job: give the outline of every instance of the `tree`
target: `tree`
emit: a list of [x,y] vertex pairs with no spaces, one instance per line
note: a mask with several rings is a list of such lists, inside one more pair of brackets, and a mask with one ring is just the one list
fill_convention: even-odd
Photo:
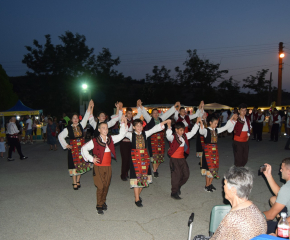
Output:
[[265,77],[269,70],[270,69],[262,69],[262,70],[257,72],[255,76],[251,75],[244,79],[242,80],[246,83],[244,85],[243,83],[243,88],[247,88],[251,90],[252,90],[258,94],[259,94],[270,91],[269,90],[269,88],[270,80],[266,80]]
[[228,70],[219,70],[220,64],[216,64],[212,63],[207,59],[203,60],[199,58],[197,54],[197,50],[187,50],[188,56],[187,60],[183,64],[185,67],[184,71],[179,69],[181,68],[177,67],[174,69],[177,73],[177,82],[187,85],[189,87],[193,87],[197,84],[203,89],[207,89],[212,88],[212,85],[219,79],[223,79],[224,74],[228,73]]
[[232,106],[236,106],[240,104],[241,101],[240,90],[239,82],[230,77],[229,79],[226,79],[221,82],[217,87],[217,91],[219,102],[224,104],[228,104]]
[[95,57],[93,54],[94,49],[89,47],[85,45],[86,39],[84,35],[74,34],[68,31],[64,35],[58,36],[62,43],[54,46],[51,42],[51,35],[45,35],[46,41],[45,45],[40,45],[38,41],[34,39],[33,43],[34,47],[29,46],[25,46],[29,53],[25,55],[22,61],[26,66],[34,72],[27,72],[27,74],[32,75],[39,76],[48,75],[59,76],[57,75],[66,76],[73,76],[75,77],[86,72],[90,72],[94,66],[95,62]]
[[0,63],[0,66],[0,107],[0,111],[4,111],[7,110],[15,105],[18,99],[18,98],[14,91],[13,90],[13,85],[10,83],[9,78],[2,66]]
[[159,84],[163,84],[168,82],[172,82],[173,80],[173,79],[170,75],[171,70],[169,70],[164,66],[162,66],[160,70],[158,66],[154,66],[152,71],[153,75],[146,74],[146,82],[154,83]]

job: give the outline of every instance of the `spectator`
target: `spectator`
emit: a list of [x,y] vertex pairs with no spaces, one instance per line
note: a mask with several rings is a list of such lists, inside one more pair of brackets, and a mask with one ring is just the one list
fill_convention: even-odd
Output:
[[45,142],[47,138],[47,119],[46,121],[44,117],[44,119],[42,128],[43,132],[43,141]]
[[286,120],[285,125],[285,129],[287,136],[288,139],[290,135],[290,107],[287,107],[287,113],[285,117],[286,117],[285,122]]
[[28,142],[29,137],[30,139],[30,143],[33,144],[32,133],[32,123],[33,125],[31,118],[30,119],[29,115],[27,115],[26,118],[27,119],[25,123],[25,131],[26,129],[25,136],[25,140],[27,144]]
[[37,139],[37,126],[38,122],[36,119],[33,121],[32,130],[32,134],[35,135],[35,139]]
[[67,127],[68,123],[69,123],[70,119],[71,118],[67,117],[65,113],[63,113],[63,119],[64,127]]
[[51,117],[48,118],[47,131],[47,142],[50,146],[50,150],[53,150],[53,146],[55,151],[57,150],[56,143],[56,132],[57,128],[55,123],[53,121]]
[[56,116],[55,118],[54,116],[53,121],[53,122],[56,126],[56,137],[58,137],[59,132],[60,134],[60,129],[59,124]]
[[281,123],[279,127],[279,134],[280,138],[282,136],[281,133],[281,129],[284,124],[285,130],[286,133],[285,118],[286,118],[285,109],[283,106],[281,110],[279,110],[278,114],[280,115],[281,119]]
[[[278,185],[275,181],[272,175],[272,168],[270,164],[265,163],[267,169],[263,172],[271,189],[275,196],[272,196],[269,201],[271,206],[270,210],[264,212],[265,215],[267,220],[268,230],[267,234],[274,233],[275,231],[277,226],[277,222],[272,221],[282,212],[287,212],[289,216],[290,212],[290,176],[290,158],[285,158],[282,162],[280,170],[281,174],[281,178],[285,180],[287,182],[282,187],[278,186]],[[290,217],[286,218],[290,223]]]
[[[226,124],[228,120],[228,115],[227,110],[222,109],[221,112],[220,118],[221,120],[221,127],[224,127]],[[225,137],[226,135],[226,131],[222,132],[221,135],[220,133],[221,137]]]
[[214,240],[237,239],[240,240],[248,240],[262,234],[265,234],[267,230],[267,226],[266,221],[264,217],[260,211],[248,198],[253,186],[253,175],[248,168],[244,167],[238,167],[232,166],[224,176],[224,186],[225,198],[231,203],[232,207],[231,211],[226,215],[220,224],[215,233],[211,239]]

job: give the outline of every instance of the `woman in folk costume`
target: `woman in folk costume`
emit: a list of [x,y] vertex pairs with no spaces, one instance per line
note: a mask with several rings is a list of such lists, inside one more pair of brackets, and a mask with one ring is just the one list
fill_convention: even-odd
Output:
[[[104,122],[106,121],[106,116],[105,112],[101,111],[100,111],[97,116],[98,120],[96,122],[93,116],[93,113],[91,113],[89,120],[90,125],[93,127],[94,131],[94,137],[100,136],[99,135],[98,127],[97,127],[99,123]],[[111,120],[108,122],[107,122],[108,128],[110,128],[114,126],[122,116],[122,109],[120,109],[118,101],[117,103],[115,103],[116,110],[116,114],[111,116]]]
[[167,120],[155,126],[151,129],[147,131],[143,131],[143,121],[139,119],[135,119],[133,123],[133,132],[127,132],[126,137],[131,141],[132,147],[131,151],[130,168],[130,187],[134,189],[135,203],[138,207],[142,207],[142,200],[140,197],[141,192],[144,187],[148,187],[151,182],[152,184],[152,178],[150,164],[150,160],[149,155],[147,151],[147,138],[151,136],[151,135],[164,129],[164,125],[171,120]]
[[[77,113],[72,116],[72,125],[68,125],[58,136],[59,141],[63,149],[68,149],[68,167],[69,175],[72,176],[73,182],[73,190],[77,190],[81,187],[80,182],[80,176],[90,170],[90,166],[89,163],[85,162],[81,154],[81,149],[85,142],[84,136],[83,134],[83,130],[86,125],[89,118],[92,113],[92,111],[94,104],[91,99],[87,110],[84,117],[79,124],[79,117]],[[70,142],[68,145],[65,140],[68,136]]]
[[[125,137],[120,143],[120,150],[122,163],[121,166],[121,180],[126,181],[128,180],[128,173],[130,169],[131,149],[131,143],[129,139]],[[142,113],[141,109],[138,104],[140,103],[137,100],[137,108],[138,112],[136,116],[133,117],[133,112],[132,108],[126,108],[126,115],[128,130],[129,132],[133,132],[133,121],[140,118]],[[119,102],[119,106],[121,110],[123,107],[123,103],[121,102]]]
[[[116,158],[116,153],[114,144],[120,141],[124,138],[127,131],[128,130],[127,123],[125,116],[122,116],[121,123],[120,134],[112,136],[108,135],[108,128],[107,123],[103,122],[98,124],[98,130],[101,134],[96,138],[94,138],[83,146],[81,150],[83,156],[85,160],[94,163],[93,172],[93,177],[94,183],[97,188],[96,197],[97,195],[97,204],[96,209],[99,214],[104,214],[103,210],[107,210],[106,200],[111,180],[112,173],[111,160],[112,157]],[[93,156],[89,154],[89,150],[93,150]]]
[[205,102],[201,101],[198,109],[195,114],[187,115],[184,107],[180,107],[182,106],[180,104],[179,107],[175,112],[174,118],[176,122],[183,122],[185,126],[185,133],[187,133],[189,132],[189,128],[191,124],[191,122],[190,121],[198,117],[202,117],[203,113],[203,109],[204,103]]
[[214,177],[219,179],[218,173],[219,167],[219,156],[217,144],[218,138],[218,134],[228,130],[228,132],[232,132],[234,128],[236,121],[238,117],[235,113],[231,118],[231,119],[227,121],[226,125],[220,128],[216,128],[218,124],[218,119],[214,116],[209,119],[209,127],[205,128],[201,122],[199,133],[204,136],[204,143],[205,143],[203,151],[203,159],[201,169],[202,167],[202,175],[205,175],[206,179],[205,191],[212,192],[217,189],[212,185],[212,181]]
[[[148,138],[148,148],[150,157],[153,164],[153,175],[156,179],[157,178],[159,177],[158,170],[159,165],[164,162],[165,144],[165,129],[161,131],[153,134],[149,137]],[[175,113],[176,109],[176,107],[180,105],[180,102],[176,102],[174,106],[173,106],[161,116],[159,118],[159,113],[157,109],[153,109],[152,112],[151,117],[148,113],[144,107],[142,110],[142,114],[144,118],[147,122],[146,129],[149,130],[153,128],[155,126],[168,119],[171,115]],[[141,100],[139,100],[141,105],[142,104]]]

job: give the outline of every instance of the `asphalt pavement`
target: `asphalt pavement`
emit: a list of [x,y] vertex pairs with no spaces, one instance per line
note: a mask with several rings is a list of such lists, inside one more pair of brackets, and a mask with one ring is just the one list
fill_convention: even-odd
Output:
[[[191,213],[195,213],[192,236],[199,234],[208,235],[210,213],[213,206],[226,203],[223,197],[221,180],[214,180],[213,185],[218,189],[213,193],[204,192],[205,179],[200,173],[198,159],[195,155],[195,139],[191,139],[190,144],[190,155],[187,160],[190,168],[190,177],[187,183],[181,189],[182,200],[175,200],[170,197],[171,181],[170,177],[169,160],[167,156],[164,163],[159,167],[159,178],[153,180],[153,184],[141,192],[144,208],[139,208],[134,204],[134,192],[129,186],[129,181],[125,182],[120,179],[121,161],[119,146],[116,146],[117,162],[112,160],[112,179],[107,198],[108,209],[104,215],[97,215],[96,208],[96,189],[93,183],[92,171],[81,176],[81,188],[77,191],[73,190],[72,181],[67,172],[67,152],[62,149],[58,143],[58,151],[49,151],[48,145],[39,140],[32,145],[22,145],[23,154],[30,158],[20,161],[18,153],[13,153],[14,162],[7,162],[7,151],[4,158],[0,160],[0,239],[11,240],[39,239],[43,240],[50,239],[115,239],[122,240],[153,239],[157,240],[172,239],[187,239],[188,231],[187,221]],[[263,177],[257,174],[260,165],[266,162],[272,165],[274,179],[282,186],[279,174],[279,167],[282,160],[290,155],[290,151],[283,150],[287,139],[281,136],[278,142],[269,142],[269,134],[264,133],[262,142],[250,141],[250,150],[248,166],[255,172],[254,187],[249,198],[263,211],[269,209],[268,200],[272,195]],[[220,138],[218,143],[220,158],[220,177],[233,163],[233,156],[231,135],[224,138]]]

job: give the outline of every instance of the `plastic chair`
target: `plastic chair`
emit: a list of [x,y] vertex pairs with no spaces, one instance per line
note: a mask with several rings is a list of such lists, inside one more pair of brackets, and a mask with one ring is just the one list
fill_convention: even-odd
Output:
[[218,205],[214,206],[211,212],[210,224],[209,231],[209,235],[212,236],[218,227],[220,223],[228,212],[231,210],[231,205]]

